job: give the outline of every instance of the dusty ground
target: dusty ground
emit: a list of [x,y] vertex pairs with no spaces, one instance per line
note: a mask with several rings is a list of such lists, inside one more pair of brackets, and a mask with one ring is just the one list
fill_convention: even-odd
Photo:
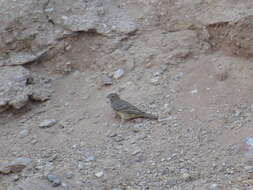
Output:
[[[240,145],[245,138],[252,136],[253,101],[252,97],[253,87],[253,69],[252,60],[229,54],[221,49],[216,49],[199,33],[199,26],[216,22],[228,21],[246,16],[253,7],[249,1],[216,1],[212,2],[208,1],[116,1],[117,4],[126,9],[131,17],[135,18],[139,25],[139,31],[123,40],[111,39],[91,33],[83,33],[68,40],[70,50],[60,52],[56,57],[36,65],[25,66],[32,71],[45,74],[52,79],[53,95],[49,100],[43,103],[32,103],[22,110],[2,113],[0,133],[0,160],[12,160],[18,157],[31,158],[32,166],[24,169],[20,174],[0,175],[0,190],[22,189],[27,190],[51,189],[96,190],[167,190],[202,190],[206,189],[245,190],[253,189],[252,160],[253,154],[240,151]],[[139,119],[125,123],[121,128],[105,97],[109,92],[118,92],[122,97],[146,111],[159,114],[160,118],[157,122]],[[101,76],[105,74],[109,75],[122,67],[125,72],[123,77],[113,80],[113,85],[105,86],[101,85]],[[44,119],[54,119],[58,121],[54,126],[45,129],[37,127]],[[61,179],[61,185],[53,188],[46,176],[51,173]],[[71,60],[70,68],[63,68],[61,63]],[[27,134],[23,135],[25,129]]]

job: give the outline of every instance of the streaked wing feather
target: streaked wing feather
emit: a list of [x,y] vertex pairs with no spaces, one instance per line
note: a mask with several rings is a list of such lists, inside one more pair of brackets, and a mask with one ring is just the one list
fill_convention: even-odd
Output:
[[119,101],[115,101],[112,106],[116,111],[122,112],[126,112],[130,114],[135,114],[137,115],[142,114],[146,113],[140,110],[136,107],[132,105],[126,101],[122,100],[117,100]]

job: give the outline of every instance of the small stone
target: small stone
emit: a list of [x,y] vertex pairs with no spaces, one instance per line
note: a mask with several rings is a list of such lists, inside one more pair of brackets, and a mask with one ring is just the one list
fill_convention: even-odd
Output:
[[81,161],[79,161],[78,164],[78,168],[79,170],[83,170],[84,168],[84,163]]
[[89,156],[86,160],[87,162],[91,161],[95,161],[96,159],[96,157],[94,156]]
[[72,46],[69,44],[65,46],[65,50],[67,51],[71,50]]
[[172,120],[174,118],[171,116],[164,118],[159,118],[158,121],[160,121],[160,122]]
[[113,132],[108,132],[107,135],[109,137],[113,137],[117,136],[117,133]]
[[53,187],[57,187],[57,186],[61,185],[61,179],[57,176],[53,174],[48,174],[47,177],[48,181],[51,182]]
[[69,73],[73,71],[73,65],[71,61],[67,61],[65,64],[64,69],[63,69],[65,73]]
[[246,166],[244,167],[247,172],[249,173],[253,173],[253,166]]
[[38,141],[35,139],[34,138],[31,142],[31,144],[35,145]]
[[132,155],[136,155],[140,153],[141,151],[141,149],[137,149],[133,151],[132,154]]
[[5,174],[13,173],[17,173],[21,172],[24,168],[31,164],[31,159],[27,158],[23,158],[21,157],[19,158],[18,158],[9,163],[1,164],[0,167],[0,173]]
[[45,120],[39,124],[39,128],[48,128],[54,126],[57,122],[57,121],[53,119],[51,120]]
[[246,139],[245,137],[241,143],[240,142],[238,149],[239,147],[239,151],[240,153],[249,154],[253,154],[253,137],[246,137]]
[[74,130],[74,128],[69,128],[69,130],[68,128],[66,132],[69,134],[73,132]]
[[81,73],[79,70],[77,70],[73,72],[73,76],[76,78],[80,77]]
[[216,184],[212,184],[209,186],[209,190],[221,190],[221,189],[220,185]]
[[19,176],[17,175],[13,176],[13,179],[11,179],[15,182],[19,180]]
[[29,134],[29,130],[27,129],[22,129],[24,130],[20,131],[19,136],[20,134],[20,138],[23,138],[28,136]]
[[10,166],[9,168],[7,164],[0,164],[0,173],[3,174],[7,174],[11,173],[11,171]]
[[30,164],[31,164],[31,159],[27,158],[23,158],[22,157],[18,158],[11,162],[11,164],[9,166],[12,172],[15,173],[21,172],[22,170]]
[[154,65],[153,64],[152,62],[148,62],[146,65],[146,68],[150,68]]
[[191,181],[192,179],[191,175],[188,173],[183,173],[182,175],[182,179],[187,182]]
[[181,79],[185,74],[184,72],[179,72],[178,74],[171,78],[172,80],[177,81]]
[[173,186],[177,184],[177,179],[175,178],[169,178],[165,181],[168,181],[166,183],[171,186]]
[[73,172],[67,172],[65,175],[66,178],[68,179],[72,179],[74,175]]
[[189,92],[192,94],[192,95],[198,93],[198,91],[199,90],[195,89]]
[[30,97],[33,100],[43,102],[48,100],[49,98],[50,100],[51,94],[54,92],[49,88],[35,88],[35,90],[34,88]]
[[106,75],[103,75],[101,78],[102,84],[105,85],[112,85],[113,83],[112,78]]
[[65,183],[61,183],[61,186],[66,190],[70,190],[71,189],[69,185]]
[[124,73],[124,70],[122,68],[118,69],[118,70],[114,72],[113,76],[115,79],[119,79],[119,78],[123,77]]
[[156,85],[160,84],[159,83],[159,76],[155,77],[150,80],[151,84]]
[[123,137],[119,135],[116,136],[112,139],[117,142],[121,142],[121,141],[125,140],[124,137]]
[[104,174],[104,172],[102,171],[100,172],[95,173],[95,176],[99,178],[103,176]]
[[103,16],[105,13],[105,11],[103,7],[98,7],[97,10],[97,15],[99,16]]
[[46,10],[44,11],[49,13],[54,11],[54,8],[52,7],[45,9]]
[[49,161],[47,162],[52,162],[57,159],[57,154],[55,154],[51,156],[47,159]]

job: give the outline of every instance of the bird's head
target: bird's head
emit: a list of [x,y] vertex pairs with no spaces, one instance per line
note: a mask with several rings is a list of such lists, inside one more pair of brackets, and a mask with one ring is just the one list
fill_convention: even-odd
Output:
[[107,95],[107,98],[111,101],[115,100],[120,99],[119,95],[116,93],[109,93],[111,94]]

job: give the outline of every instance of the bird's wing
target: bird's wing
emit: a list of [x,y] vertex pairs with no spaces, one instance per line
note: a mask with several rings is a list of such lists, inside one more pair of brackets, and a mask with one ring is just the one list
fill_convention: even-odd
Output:
[[119,101],[115,101],[113,105],[112,105],[115,110],[121,112],[126,112],[130,114],[135,114],[137,115],[145,113],[146,112],[144,112],[140,110],[136,107],[132,105],[126,101],[122,100],[117,100]]

